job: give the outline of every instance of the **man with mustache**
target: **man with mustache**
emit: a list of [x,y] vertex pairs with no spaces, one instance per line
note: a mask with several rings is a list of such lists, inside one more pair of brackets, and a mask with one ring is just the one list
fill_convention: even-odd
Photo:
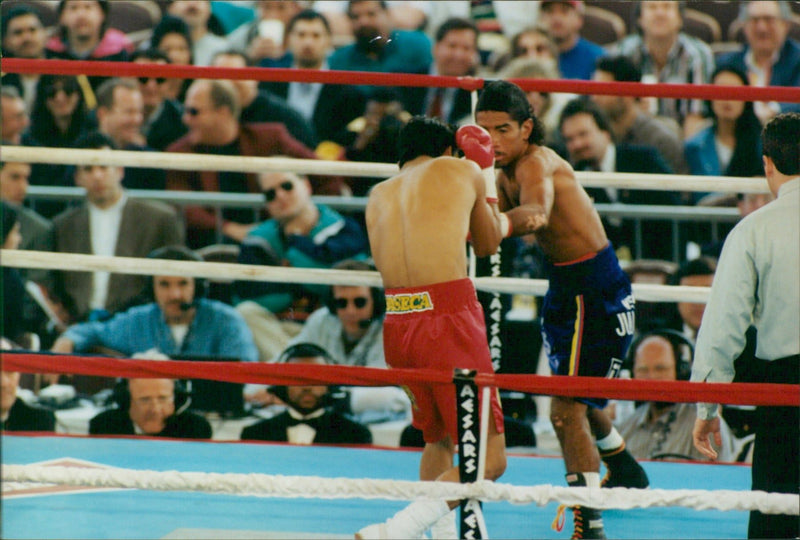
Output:
[[[243,429],[241,436],[241,440],[255,440],[285,442],[296,444],[370,444],[373,438],[368,428],[347,418],[341,414],[327,408],[328,387],[321,385],[299,385],[286,387],[272,387],[271,392],[281,398],[287,405],[286,410],[272,418],[264,420]],[[312,343],[302,342],[288,347],[277,361],[281,363],[309,364],[309,373],[313,373],[313,366],[334,363],[326,350]]]
[[[428,74],[432,62],[431,41],[425,34],[419,31],[396,30],[392,28],[388,7],[385,1],[352,0],[348,4],[347,14],[352,26],[355,43],[337,49],[330,57],[328,62],[332,70]],[[403,102],[405,109],[410,107],[410,97],[404,96]],[[371,94],[374,87],[362,88],[367,94]],[[401,89],[407,95],[411,89]]]
[[[256,361],[258,357],[252,335],[240,315],[231,307],[219,301],[203,298],[205,283],[198,278],[169,275],[155,275],[151,281],[153,301],[118,314],[106,321],[78,324],[69,328],[53,345],[52,350],[60,353],[85,352],[96,346],[102,346],[128,356],[154,349],[165,355],[181,355],[214,356],[240,359],[244,361]],[[171,245],[153,251],[148,257],[158,259],[184,261],[201,261],[200,257],[184,246]]]
[[[47,36],[39,13],[34,8],[24,5],[18,5],[10,9],[2,18],[2,43],[3,55],[7,57],[33,59],[45,59],[45,42]],[[2,82],[3,86],[15,86],[25,101],[27,110],[32,110],[35,96],[36,85],[39,79],[39,74],[13,74],[3,74]]]

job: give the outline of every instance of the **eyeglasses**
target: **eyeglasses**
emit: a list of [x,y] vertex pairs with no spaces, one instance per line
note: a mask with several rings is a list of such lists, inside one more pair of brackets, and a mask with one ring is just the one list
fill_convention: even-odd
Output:
[[[337,310],[345,309],[349,304],[351,299],[345,298],[334,298],[334,304]],[[367,305],[368,299],[367,297],[356,297],[351,300],[354,306],[359,309],[363,308]]]
[[157,78],[139,77],[138,79],[140,83],[140,84],[145,85],[151,80],[155,80],[157,84],[161,84],[165,82],[166,78],[161,77]]
[[754,25],[760,22],[763,22],[768,25],[773,25],[777,23],[780,19],[776,16],[764,15],[766,16],[747,16],[746,22]]
[[144,396],[135,399],[134,401],[141,407],[152,407],[153,405],[157,405],[161,407],[174,402],[174,396]]
[[[263,191],[266,202],[270,202],[274,201],[277,196],[277,188],[271,188]],[[291,192],[294,188],[294,183],[291,181],[285,181],[281,183],[276,186],[286,192]]]
[[77,89],[69,87],[53,86],[47,89],[46,94],[47,99],[50,99],[56,96],[59,92],[63,92],[68,97],[76,93]]

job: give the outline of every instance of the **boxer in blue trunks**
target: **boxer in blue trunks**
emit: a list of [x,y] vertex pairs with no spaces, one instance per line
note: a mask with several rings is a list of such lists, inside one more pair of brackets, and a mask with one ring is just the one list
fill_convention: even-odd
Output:
[[[509,220],[508,233],[519,236],[533,234],[550,263],[550,288],[545,298],[542,315],[544,342],[552,370],[557,375],[616,377],[634,331],[634,304],[629,281],[622,271],[591,200],[577,180],[570,165],[544,144],[544,127],[533,114],[524,92],[518,86],[506,81],[495,81],[485,87],[477,103],[475,121],[491,135],[496,166],[500,169],[497,177],[499,208]],[[551,420],[560,444],[565,463],[567,484],[574,486],[600,487],[600,453],[609,472],[602,485],[644,488],[648,485],[646,474],[625,448],[624,441],[602,409],[606,401],[553,396],[551,403]],[[605,538],[601,513],[597,509],[575,506],[573,538]]]

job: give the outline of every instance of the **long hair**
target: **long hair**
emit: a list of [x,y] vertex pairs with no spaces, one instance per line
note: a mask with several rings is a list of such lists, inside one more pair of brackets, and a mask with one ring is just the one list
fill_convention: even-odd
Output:
[[[84,95],[75,77],[66,75],[55,75],[43,74],[37,84],[36,95],[31,115],[30,133],[36,141],[43,145],[60,147],[70,146],[84,133],[88,130],[92,123],[89,119]],[[56,85],[60,86],[72,92],[77,92],[79,99],[71,118],[67,131],[62,133],[57,126],[54,118],[47,105],[48,94],[51,88]]]
[[527,142],[542,146],[545,136],[545,128],[542,122],[535,116],[524,92],[516,85],[507,81],[499,80],[492,82],[485,86],[479,97],[476,108],[476,112],[487,111],[507,112],[512,119],[520,124],[531,118],[533,126]]
[[[753,102],[746,101],[741,115],[736,119],[734,133],[736,141],[733,153],[724,174],[730,176],[738,176],[745,177],[760,176],[764,173],[761,157],[761,136],[762,126],[754,111]],[[712,81],[721,73],[730,73],[736,76],[745,86],[749,86],[748,77],[742,70],[734,66],[724,65],[715,69],[710,79]],[[717,128],[717,118],[710,101],[707,104],[715,132]]]

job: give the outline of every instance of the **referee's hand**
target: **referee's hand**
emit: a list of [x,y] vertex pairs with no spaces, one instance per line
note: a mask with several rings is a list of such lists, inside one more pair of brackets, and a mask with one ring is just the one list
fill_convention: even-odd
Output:
[[718,456],[711,443],[711,436],[713,435],[714,443],[718,449],[722,446],[722,441],[720,429],[720,421],[719,416],[706,420],[698,418],[695,423],[692,435],[695,448],[702,454],[712,460],[716,460]]

